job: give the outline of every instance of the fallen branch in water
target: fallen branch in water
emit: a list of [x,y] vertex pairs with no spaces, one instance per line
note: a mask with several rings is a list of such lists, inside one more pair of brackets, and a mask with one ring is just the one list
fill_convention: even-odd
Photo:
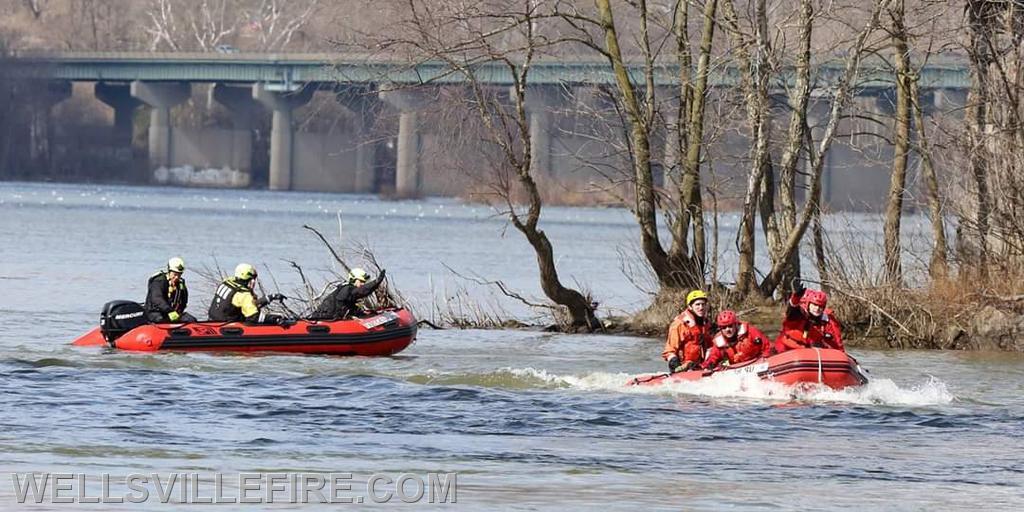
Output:
[[479,277],[472,277],[461,274],[450,267],[446,264],[442,263],[445,268],[456,276],[483,286],[495,286],[506,296],[515,299],[524,304],[530,307],[537,308],[542,308],[555,311],[559,310],[560,306],[548,304],[543,304],[531,302],[519,294],[509,290],[505,284],[501,281],[492,281]]
[[417,322],[417,325],[426,325],[436,330],[444,330],[444,328],[439,326],[435,324],[429,320],[425,319],[422,319]]

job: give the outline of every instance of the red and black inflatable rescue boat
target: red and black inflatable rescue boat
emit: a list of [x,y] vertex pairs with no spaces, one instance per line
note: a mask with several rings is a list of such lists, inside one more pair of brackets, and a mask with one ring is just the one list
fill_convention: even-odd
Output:
[[715,373],[734,372],[754,373],[762,379],[774,381],[789,385],[802,384],[820,384],[836,389],[867,384],[867,379],[856,360],[843,351],[832,349],[806,348],[788,351],[765,358],[753,360],[713,372],[696,370],[684,372],[640,375],[627,382],[628,385],[653,386],[682,381],[693,381],[709,377]]
[[[238,322],[202,322],[179,324],[148,324],[123,326],[125,318],[114,320],[118,316],[125,317],[136,313],[124,313],[122,308],[121,313],[109,316],[101,314],[101,325],[75,340],[73,346],[110,346],[122,350],[152,352],[161,351],[266,352],[276,352],[357,356],[388,356],[400,352],[413,342],[417,333],[417,321],[407,309],[380,310],[371,316],[333,321],[297,320],[293,325],[249,325]],[[118,322],[120,329],[108,326]]]

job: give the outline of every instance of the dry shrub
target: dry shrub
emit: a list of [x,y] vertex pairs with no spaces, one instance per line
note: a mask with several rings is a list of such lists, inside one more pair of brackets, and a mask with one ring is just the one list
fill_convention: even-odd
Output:
[[[851,346],[922,349],[954,349],[985,346],[986,340],[973,339],[977,330],[978,314],[990,306],[1002,311],[1024,314],[1024,269],[1007,269],[991,265],[984,273],[973,267],[965,267],[962,261],[958,272],[946,278],[933,278],[928,275],[924,257],[917,257],[905,248],[912,244],[905,243],[904,264],[908,279],[904,286],[894,286],[885,282],[882,265],[877,256],[883,252],[879,244],[854,239],[854,230],[833,230],[844,234],[837,243],[834,237],[826,242],[828,276],[822,284],[831,294],[830,306],[843,324],[845,337]],[[1010,324],[996,328],[1012,329]]]

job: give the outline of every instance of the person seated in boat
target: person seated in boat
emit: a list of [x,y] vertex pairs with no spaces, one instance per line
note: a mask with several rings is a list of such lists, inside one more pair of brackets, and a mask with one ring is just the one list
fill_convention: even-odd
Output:
[[235,267],[234,276],[226,279],[218,286],[208,312],[209,320],[219,322],[233,322],[242,321],[248,324],[288,325],[290,322],[282,316],[267,313],[266,308],[270,301],[284,299],[281,294],[272,294],[266,298],[257,299],[254,292],[257,275],[256,269],[252,265],[245,263],[241,263]]
[[366,314],[366,312],[359,302],[370,295],[378,288],[385,278],[386,271],[382,269],[376,279],[370,280],[370,275],[364,270],[360,268],[352,268],[348,275],[347,281],[341,284],[319,304],[310,318],[317,320],[337,320]]
[[188,302],[188,291],[185,281],[182,276],[185,269],[184,261],[179,257],[169,258],[166,268],[159,270],[148,279],[147,294],[144,305],[145,316],[148,321],[154,323],[178,323],[197,322],[196,318],[190,314],[185,312]]
[[710,334],[710,321],[706,318],[708,309],[708,301],[707,294],[700,290],[693,290],[686,296],[686,308],[669,324],[667,340],[662,355],[668,363],[670,373],[697,369],[702,362]]
[[840,323],[834,316],[832,310],[826,308],[828,297],[824,291],[806,289],[798,278],[792,281],[792,291],[780,333],[775,342],[775,350],[780,353],[788,350],[811,347],[844,350]]
[[713,338],[706,357],[701,365],[701,369],[714,371],[719,368],[769,356],[771,352],[771,343],[762,331],[747,322],[741,322],[735,312],[727,309],[717,315],[716,324],[718,330]]

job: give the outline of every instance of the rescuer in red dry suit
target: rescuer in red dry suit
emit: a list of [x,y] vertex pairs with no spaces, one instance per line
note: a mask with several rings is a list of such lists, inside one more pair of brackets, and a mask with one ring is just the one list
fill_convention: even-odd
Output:
[[844,350],[842,339],[841,326],[834,317],[832,310],[826,308],[828,297],[822,290],[807,290],[798,279],[793,279],[792,292],[779,336],[775,339],[775,348],[777,352],[807,347],[828,348]]
[[686,298],[687,307],[672,322],[669,327],[667,339],[662,356],[667,361],[671,373],[699,368],[710,338],[710,322],[707,318],[708,306],[708,299],[706,293],[700,290],[694,290],[689,293]]
[[716,321],[718,331],[712,340],[711,347],[701,366],[705,370],[714,370],[722,366],[732,365],[763,357],[768,357],[771,352],[771,342],[759,329],[747,322],[741,322],[734,311],[726,310],[718,314]]

